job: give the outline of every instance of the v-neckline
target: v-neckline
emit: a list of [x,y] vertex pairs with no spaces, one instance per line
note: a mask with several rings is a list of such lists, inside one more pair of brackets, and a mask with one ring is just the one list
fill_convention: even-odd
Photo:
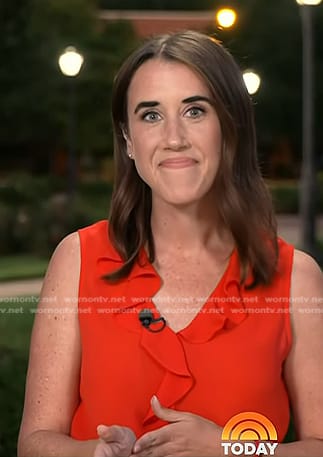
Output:
[[[212,314],[221,313],[221,307],[215,306],[216,302],[220,303],[220,296],[218,300],[212,300],[218,295],[222,295],[217,293],[223,288],[223,286],[226,278],[231,269],[232,264],[237,254],[235,247],[231,252],[228,258],[227,264],[224,270],[220,276],[215,286],[208,295],[204,302],[190,321],[182,328],[178,330],[174,330],[167,322],[167,327],[174,333],[177,335],[181,335],[185,337],[185,333],[190,333],[196,325],[199,326],[199,322],[201,319],[205,322],[205,318],[201,317],[207,314]],[[151,298],[152,305],[155,312],[158,317],[162,317],[162,313],[157,304],[155,303],[154,298],[157,294],[160,289],[162,283],[162,279],[159,273],[153,264],[150,265],[155,275],[159,278],[160,286],[156,292]],[[146,251],[145,251],[144,255],[148,258]],[[209,309],[213,306],[212,311]]]

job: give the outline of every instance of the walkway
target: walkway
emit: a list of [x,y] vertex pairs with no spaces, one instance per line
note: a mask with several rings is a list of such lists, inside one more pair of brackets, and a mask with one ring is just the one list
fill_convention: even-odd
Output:
[[38,295],[41,289],[42,283],[42,279],[41,278],[37,279],[23,280],[0,283],[0,297],[2,301],[6,298],[4,297],[20,296],[24,295],[27,296]]

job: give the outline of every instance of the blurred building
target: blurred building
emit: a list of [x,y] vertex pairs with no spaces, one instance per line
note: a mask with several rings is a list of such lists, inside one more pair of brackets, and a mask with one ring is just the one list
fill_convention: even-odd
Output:
[[123,20],[131,22],[136,33],[140,37],[145,37],[153,34],[164,33],[177,30],[190,29],[201,31],[205,31],[213,27],[214,27],[214,11],[165,11],[153,10],[149,11],[141,10],[103,10],[99,12],[99,18],[105,21],[110,21],[110,22]]

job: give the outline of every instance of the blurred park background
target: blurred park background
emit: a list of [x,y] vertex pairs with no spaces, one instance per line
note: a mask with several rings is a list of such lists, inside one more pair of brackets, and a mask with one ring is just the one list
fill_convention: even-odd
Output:
[[[236,58],[243,71],[251,70],[259,76],[260,84],[251,96],[254,103],[258,135],[259,157],[264,176],[271,190],[278,217],[294,233],[290,240],[310,251],[322,262],[323,238],[322,220],[323,206],[323,91],[323,4],[315,7],[301,6],[294,0],[228,0],[224,3],[217,0],[3,0],[0,4],[0,92],[0,408],[0,457],[14,457],[19,422],[21,416],[29,340],[38,294],[13,282],[11,289],[4,288],[8,281],[42,277],[50,254],[66,233],[108,216],[110,195],[113,183],[112,133],[110,113],[111,88],[114,76],[122,60],[146,35],[183,28],[192,28],[207,32],[220,39]],[[308,130],[310,148],[304,152],[304,98],[302,92],[303,45],[312,30],[313,36],[313,75],[307,75],[314,84],[311,90],[313,123]],[[64,76],[57,62],[68,46],[74,46],[84,59],[78,75]],[[224,6],[233,8],[237,20],[227,28],[216,19],[216,12]],[[301,8],[310,8],[310,29],[306,29]],[[303,224],[310,225],[308,245],[301,236]],[[304,155],[309,154],[311,167],[304,170]],[[307,212],[301,212],[302,200],[307,202]],[[305,60],[305,72],[311,68]]]

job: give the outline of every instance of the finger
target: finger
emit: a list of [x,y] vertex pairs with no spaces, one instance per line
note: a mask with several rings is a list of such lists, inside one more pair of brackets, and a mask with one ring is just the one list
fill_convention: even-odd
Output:
[[131,456],[129,457],[166,457],[175,456],[176,454],[170,450],[170,443],[164,443],[162,444],[143,449],[140,452],[131,454]]
[[101,424],[97,427],[97,433],[100,438],[106,441],[111,441],[112,435],[112,433],[111,426],[108,426]]
[[161,445],[164,441],[163,434],[163,429],[164,427],[161,428],[151,432],[149,432],[140,437],[136,442],[133,448],[133,453],[136,454],[144,450],[146,451],[151,448],[155,446]]
[[132,430],[127,427],[124,427],[116,425],[109,426],[103,425],[102,424],[97,427],[97,432],[99,437],[106,442],[122,442],[127,439],[127,440],[131,440],[135,441],[135,436]]
[[187,419],[188,417],[188,413],[183,412],[174,410],[175,409],[170,409],[162,406],[159,401],[157,397],[154,395],[151,400],[151,406],[154,413],[157,417],[165,421],[170,422],[176,422]]
[[103,425],[99,425],[97,428],[97,432],[99,437],[106,442],[110,442],[119,441],[121,438],[122,432],[119,427],[114,425],[110,426]]

